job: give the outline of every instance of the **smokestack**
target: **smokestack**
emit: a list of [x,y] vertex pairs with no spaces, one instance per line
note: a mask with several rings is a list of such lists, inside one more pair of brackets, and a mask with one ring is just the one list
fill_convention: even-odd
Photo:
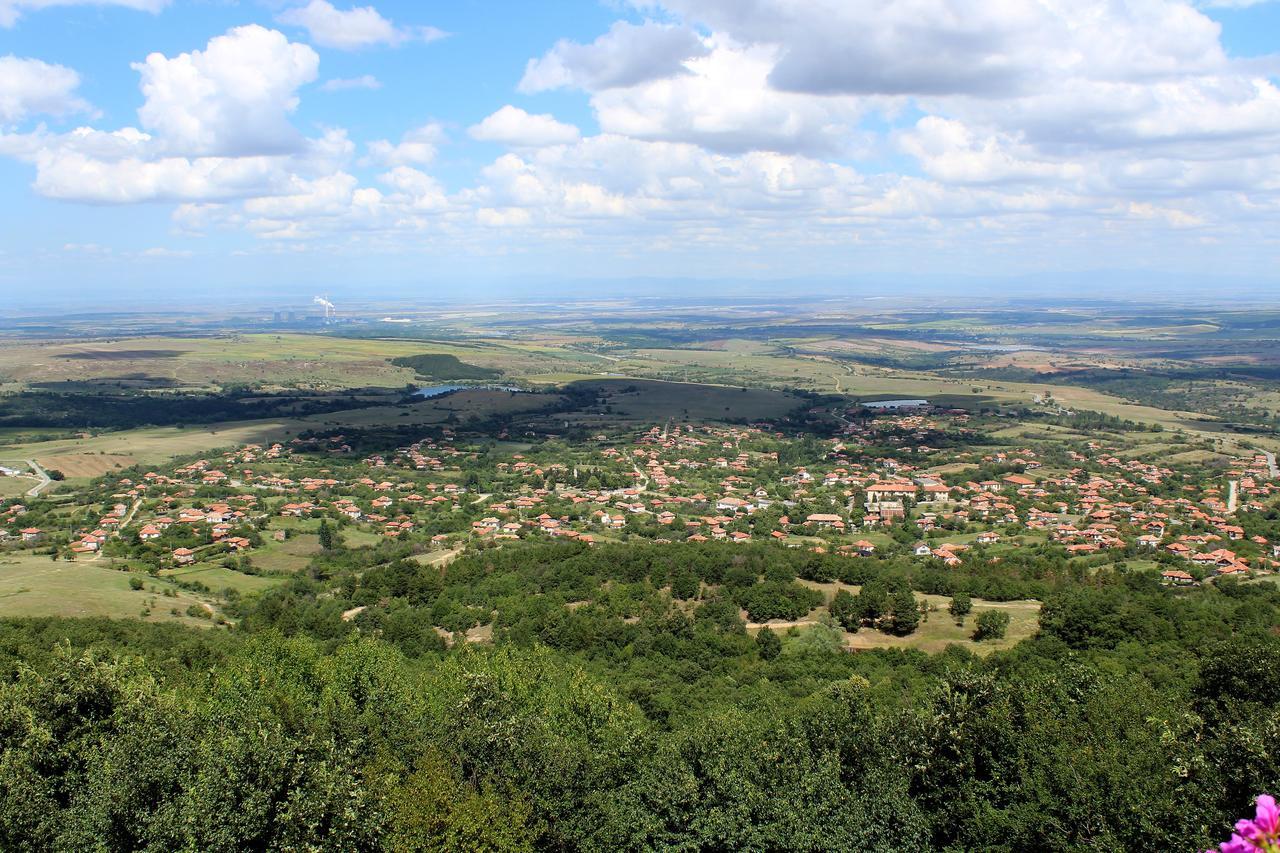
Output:
[[330,321],[334,319],[336,315],[336,307],[325,297],[321,296],[317,296],[313,298],[313,303],[324,307],[325,311],[324,317],[326,321]]

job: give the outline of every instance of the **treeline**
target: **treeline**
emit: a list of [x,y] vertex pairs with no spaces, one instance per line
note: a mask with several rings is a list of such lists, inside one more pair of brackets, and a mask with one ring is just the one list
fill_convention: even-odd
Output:
[[248,390],[235,390],[220,394],[164,393],[150,394],[134,391],[78,393],[63,393],[48,391],[30,391],[0,396],[0,427],[126,430],[142,426],[169,426],[279,417],[296,417],[396,403],[401,397],[379,389],[380,398],[370,399],[367,391],[328,393],[288,392],[269,394]]

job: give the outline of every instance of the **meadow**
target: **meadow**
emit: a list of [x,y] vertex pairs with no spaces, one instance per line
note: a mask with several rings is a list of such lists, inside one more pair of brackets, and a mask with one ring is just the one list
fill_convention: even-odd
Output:
[[112,568],[107,560],[53,561],[48,556],[25,552],[0,553],[0,618],[50,616],[74,618],[97,617],[140,619],[150,622],[175,622],[191,626],[208,627],[211,620],[187,616],[187,609],[193,606],[212,612],[212,606],[203,599],[185,591],[163,578],[145,577],[144,590],[132,590],[130,582],[137,574]]

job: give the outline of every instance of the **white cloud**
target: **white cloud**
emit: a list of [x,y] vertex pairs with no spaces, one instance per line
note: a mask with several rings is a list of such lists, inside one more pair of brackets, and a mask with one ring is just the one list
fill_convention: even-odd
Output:
[[287,119],[298,103],[297,88],[316,79],[319,58],[309,46],[289,42],[283,34],[254,25],[235,28],[210,40],[205,50],[180,54],[170,59],[157,52],[133,66],[141,75],[141,87],[146,99],[138,114],[143,127],[159,135],[174,153],[212,155],[244,155],[275,154],[299,149],[302,139]]
[[88,105],[74,94],[81,80],[76,70],[38,60],[0,55],[0,123],[16,123],[32,115],[41,114],[59,116],[88,111]]
[[[363,144],[363,157],[341,129],[307,140],[289,124],[302,86],[317,78],[316,52],[259,26],[234,30],[191,53],[144,63],[142,128],[0,134],[0,152],[33,165],[36,192],[88,203],[176,202],[174,225],[191,234],[223,229],[294,247],[504,251],[565,241],[586,252],[719,251],[721,258],[774,257],[806,247],[874,246],[919,258],[1017,245],[1037,258],[1107,243],[1126,250],[1134,236],[1168,249],[1195,240],[1271,241],[1280,212],[1280,89],[1264,66],[1226,57],[1216,24],[1180,0],[1004,0],[996,4],[942,0],[853,3],[836,0],[634,0],[668,23],[617,24],[588,45],[562,41],[529,64],[519,87],[530,92],[566,87],[585,90],[601,133],[589,137],[553,116],[504,105],[467,130],[470,138],[510,149],[467,177],[468,152],[449,162],[449,186],[430,172],[446,133],[435,123]],[[367,7],[344,12],[315,2],[301,8],[339,16],[368,11],[351,26],[311,37],[355,46],[401,43],[413,35]],[[327,91],[376,86],[368,76],[328,81]],[[3,108],[26,117],[39,111],[26,93]],[[74,80],[51,97],[75,100]]]
[[558,121],[549,114],[530,114],[514,106],[506,105],[469,129],[470,136],[478,141],[494,142],[515,147],[535,147],[575,142],[581,135],[576,127]]
[[367,74],[352,78],[334,78],[326,81],[319,87],[323,92],[334,92],[354,90],[379,90],[382,86],[382,82],[372,75]]
[[919,120],[912,131],[903,135],[900,142],[902,148],[918,160],[929,175],[943,182],[957,184],[974,184],[1026,181],[1074,180],[1084,176],[1084,166],[1073,162],[1057,162],[1040,158],[1024,144],[1006,134],[980,135],[959,121],[932,116],[927,116]]
[[385,140],[370,142],[368,146],[371,162],[384,166],[422,165],[431,163],[435,158],[438,148],[448,137],[440,124],[432,122],[405,133],[397,145]]
[[712,38],[709,55],[686,62],[690,73],[632,87],[598,92],[590,99],[600,125],[605,132],[651,140],[691,142],[725,153],[761,150],[838,155],[846,154],[861,141],[854,128],[867,109],[865,100],[846,97],[822,98],[773,90],[766,81],[777,58],[777,48],[764,45],[743,47],[724,39]]
[[973,2],[969,0],[918,0],[909,4],[887,0],[853,3],[842,0],[753,0],[660,0],[656,5],[746,43],[778,45],[782,50],[769,82],[777,89],[818,94],[943,95],[963,94],[994,97],[1029,91],[1069,75],[1143,79],[1164,75],[1185,75],[1220,68],[1227,60],[1219,42],[1219,26],[1186,3],[1167,0],[1115,3],[1104,0]]
[[401,27],[384,17],[372,6],[354,7],[343,12],[325,0],[311,0],[307,5],[289,9],[277,16],[276,20],[281,23],[306,29],[312,41],[320,46],[341,50],[357,50],[379,45],[396,46],[415,40],[428,42],[444,38],[449,34],[429,26]]
[[74,6],[81,5],[114,6],[141,11],[156,13],[169,5],[170,0],[0,0],[0,27],[12,27],[25,11],[36,11],[57,6]]
[[619,20],[606,33],[587,46],[562,39],[541,59],[530,60],[519,86],[520,91],[530,93],[564,87],[572,87],[590,91],[629,86],[686,73],[684,62],[707,54],[707,49],[697,34],[685,28],[650,22],[639,26]]

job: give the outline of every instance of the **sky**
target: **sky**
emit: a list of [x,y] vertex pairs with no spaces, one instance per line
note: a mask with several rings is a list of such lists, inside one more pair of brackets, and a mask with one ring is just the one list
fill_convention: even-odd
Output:
[[801,289],[806,281],[1046,282],[1051,289],[1099,288],[1142,295],[1170,282],[1212,293],[1280,291],[1280,2],[1125,0],[565,0],[552,2],[263,0],[0,0],[0,302],[210,293],[242,299],[307,289],[356,295],[456,295],[499,282],[526,293],[566,287],[643,288],[642,281],[767,282]]

